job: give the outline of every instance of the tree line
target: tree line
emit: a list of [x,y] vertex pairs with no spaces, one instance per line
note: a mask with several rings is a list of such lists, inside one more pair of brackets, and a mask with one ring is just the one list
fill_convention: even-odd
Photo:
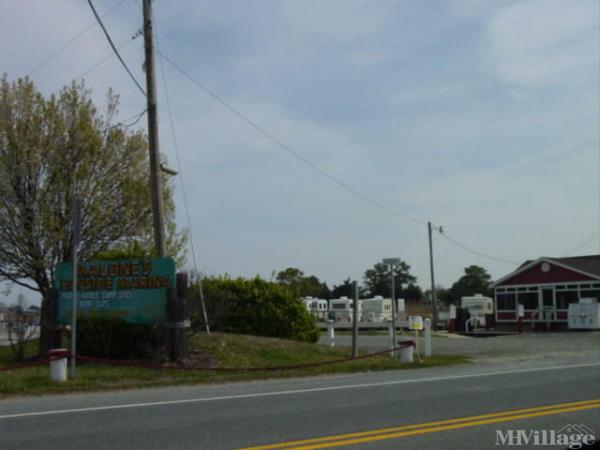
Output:
[[[306,275],[300,268],[290,267],[277,273],[274,277],[276,282],[282,285],[299,297],[309,296],[327,299],[345,296],[351,298],[355,295],[355,282],[349,278],[343,280],[340,284],[329,286],[314,275]],[[485,268],[475,265],[464,268],[464,274],[448,288],[438,285],[436,289],[436,298],[443,303],[458,303],[462,297],[476,294],[491,295],[491,277]],[[362,281],[358,286],[360,298],[372,297],[376,296],[391,297],[391,276],[390,267],[382,263],[377,263],[371,268],[367,269],[364,273]],[[431,298],[431,289],[423,290],[417,283],[417,278],[410,273],[410,266],[404,260],[394,267],[394,287],[396,297],[419,301]]]

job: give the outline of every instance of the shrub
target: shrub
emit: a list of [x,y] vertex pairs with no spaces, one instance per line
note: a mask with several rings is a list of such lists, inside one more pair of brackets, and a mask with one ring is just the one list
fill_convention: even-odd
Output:
[[202,282],[211,329],[218,331],[261,336],[285,338],[308,342],[316,342],[319,337],[319,331],[315,324],[315,320],[306,310],[301,301],[279,284],[268,282],[258,277],[250,280],[239,278],[234,280],[222,277],[216,278],[205,278]]
[[78,317],[77,326],[77,353],[82,355],[109,358],[123,359],[136,358],[154,358],[164,356],[167,332],[163,327],[156,325],[145,325],[128,323],[116,318],[96,315]]

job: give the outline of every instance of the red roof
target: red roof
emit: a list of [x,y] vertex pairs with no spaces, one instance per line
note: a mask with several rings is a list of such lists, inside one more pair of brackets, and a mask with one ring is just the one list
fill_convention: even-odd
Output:
[[566,258],[560,258],[542,257],[532,261],[528,261],[521,265],[518,269],[495,282],[494,286],[537,284],[556,283],[564,283],[584,281],[596,281],[600,280],[600,255],[585,256]]

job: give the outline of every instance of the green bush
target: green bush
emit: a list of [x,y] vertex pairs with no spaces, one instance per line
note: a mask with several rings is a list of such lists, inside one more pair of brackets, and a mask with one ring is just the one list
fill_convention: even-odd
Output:
[[78,317],[77,324],[77,353],[81,355],[99,357],[120,359],[147,358],[155,358],[164,356],[167,332],[163,327],[156,325],[145,325],[128,323],[116,318],[96,315]]
[[234,280],[223,277],[216,278],[205,278],[202,282],[210,325],[212,330],[232,333],[284,338],[308,342],[316,342],[319,337],[319,331],[315,324],[315,320],[305,308],[301,301],[279,284],[268,282],[258,277],[248,280],[239,278]]

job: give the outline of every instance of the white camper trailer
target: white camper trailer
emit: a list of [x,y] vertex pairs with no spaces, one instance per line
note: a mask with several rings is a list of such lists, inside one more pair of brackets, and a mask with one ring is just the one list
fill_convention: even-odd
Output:
[[477,293],[476,295],[463,297],[461,299],[461,306],[463,309],[467,309],[471,317],[468,325],[471,330],[477,328],[486,326],[486,316],[492,315],[494,312],[494,308],[493,299]]
[[327,300],[317,298],[309,297],[305,297],[302,299],[307,311],[308,311],[319,320],[326,320],[328,313],[328,304]]
[[[330,318],[336,322],[353,322],[353,306],[354,300],[344,296],[337,299],[333,299],[329,300],[329,312]],[[361,304],[359,300],[358,305],[358,316],[360,319],[361,311]]]
[[392,303],[391,299],[378,296],[374,296],[376,297],[358,300],[361,308],[361,321],[366,322],[379,322],[390,321],[392,318]]

